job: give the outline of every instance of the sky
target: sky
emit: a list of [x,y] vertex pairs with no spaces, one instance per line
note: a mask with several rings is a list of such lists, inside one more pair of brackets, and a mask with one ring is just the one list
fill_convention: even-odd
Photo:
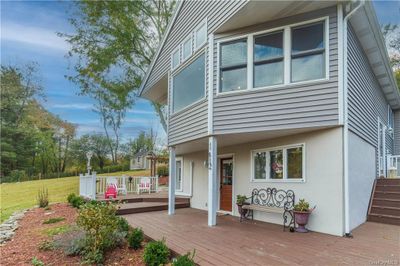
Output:
[[[67,11],[72,10],[71,2],[53,1],[1,1],[1,64],[8,65],[22,65],[34,61],[40,65],[40,74],[43,84],[47,100],[43,104],[47,109],[61,118],[77,125],[77,136],[88,133],[103,133],[104,131],[98,114],[93,111],[94,102],[91,98],[79,95],[79,87],[66,79],[65,75],[72,74],[72,64],[65,56],[70,46],[61,38],[56,35],[56,32],[73,33],[73,28],[69,25]],[[165,140],[165,134],[153,109],[149,102],[140,98],[133,107],[128,110],[121,132],[124,140],[134,138],[140,131],[152,128],[157,132],[159,137]],[[398,1],[373,1],[380,24],[400,24],[400,0]]]

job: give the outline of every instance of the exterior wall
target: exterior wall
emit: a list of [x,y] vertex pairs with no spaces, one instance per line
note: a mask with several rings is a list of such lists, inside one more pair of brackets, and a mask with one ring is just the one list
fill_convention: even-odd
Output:
[[[262,24],[232,33],[215,36],[214,53],[214,101],[213,105],[214,111],[213,119],[214,131],[217,134],[247,132],[321,126],[338,125],[338,67],[337,20],[336,7],[315,12],[299,15]],[[329,79],[324,81],[285,85],[273,88],[257,89],[246,91],[222,94],[217,94],[218,84],[217,80],[218,70],[218,57],[217,44],[219,39],[247,33],[270,29],[313,19],[325,17],[329,15]]]
[[394,154],[399,155],[400,155],[400,110],[398,110],[395,112],[394,123],[394,147],[395,149]]
[[[343,229],[342,166],[342,131],[340,127],[337,128],[291,136],[283,138],[245,144],[222,148],[217,150],[219,155],[228,154],[233,154],[234,158],[234,165],[233,196],[234,200],[238,194],[243,194],[250,195],[253,188],[258,188],[275,187],[281,189],[292,189],[295,193],[297,202],[300,198],[304,198],[317,207],[311,216],[308,226],[311,230],[336,235],[343,235]],[[306,175],[304,183],[264,182],[251,182],[250,167],[251,151],[256,149],[294,144],[296,143],[305,143]],[[195,153],[182,155],[188,161],[193,161],[194,168],[193,183],[193,194],[191,198],[191,207],[207,210],[208,180],[207,169],[204,165],[204,161],[207,160],[207,151]],[[255,219],[280,224],[282,224],[282,216],[277,214],[255,212]],[[233,215],[238,216],[236,206],[233,206]],[[187,175],[183,177],[187,180]]]
[[[378,143],[378,116],[384,124],[388,126],[388,104],[365,54],[351,26],[349,24],[348,31],[348,116],[349,130],[360,137],[377,149]],[[389,153],[393,153],[393,139],[388,133],[386,136],[386,146]]]
[[349,162],[349,186],[350,220],[350,231],[366,221],[370,197],[371,197],[372,186],[376,176],[375,151],[375,147],[353,133],[349,132],[348,150]]

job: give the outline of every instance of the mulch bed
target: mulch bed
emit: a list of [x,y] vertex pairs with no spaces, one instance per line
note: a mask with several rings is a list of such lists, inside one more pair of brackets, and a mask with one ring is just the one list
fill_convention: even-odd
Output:
[[[53,204],[50,211],[39,208],[35,208],[26,212],[24,218],[19,221],[19,226],[13,239],[0,247],[0,265],[31,265],[32,258],[36,257],[47,265],[80,265],[80,258],[76,256],[66,256],[62,250],[39,251],[38,247],[40,243],[46,240],[52,240],[52,237],[47,235],[45,231],[52,228],[59,227],[63,225],[74,225],[77,215],[77,210],[65,204]],[[106,253],[106,258],[105,265],[144,265],[142,259],[143,249],[136,251],[129,249],[127,245]],[[64,217],[66,220],[52,224],[43,224],[44,221],[55,217]]]

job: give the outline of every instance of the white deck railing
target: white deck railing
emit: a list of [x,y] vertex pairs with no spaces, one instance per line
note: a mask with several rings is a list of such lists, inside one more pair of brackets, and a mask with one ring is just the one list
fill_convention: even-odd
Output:
[[138,187],[141,182],[141,180],[146,178],[151,180],[150,181],[150,192],[158,192],[158,177],[134,177],[130,178],[126,176],[97,176],[96,185],[95,183],[96,190],[96,194],[104,194],[106,190],[107,184],[107,180],[108,178],[112,178],[117,179],[118,183],[118,187],[122,187],[122,184],[125,183],[125,188],[126,186],[127,193],[138,193]]
[[96,197],[96,173],[94,172],[91,174],[80,174],[79,183],[79,192],[80,196],[91,199],[95,199]]
[[387,177],[391,178],[400,177],[400,155],[388,155],[387,162],[387,168],[388,174],[387,172]]

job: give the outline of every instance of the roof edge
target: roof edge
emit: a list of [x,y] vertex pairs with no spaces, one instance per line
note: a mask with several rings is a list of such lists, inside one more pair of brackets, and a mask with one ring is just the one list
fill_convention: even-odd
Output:
[[156,61],[159,56],[168,36],[169,36],[170,32],[175,21],[182,6],[184,1],[182,0],[183,1],[178,1],[178,5],[177,5],[172,18],[169,24],[161,42],[155,55],[153,56],[152,61],[148,69],[147,69],[145,77],[140,86],[138,96],[141,97],[144,91],[145,85],[147,83],[148,79]]

